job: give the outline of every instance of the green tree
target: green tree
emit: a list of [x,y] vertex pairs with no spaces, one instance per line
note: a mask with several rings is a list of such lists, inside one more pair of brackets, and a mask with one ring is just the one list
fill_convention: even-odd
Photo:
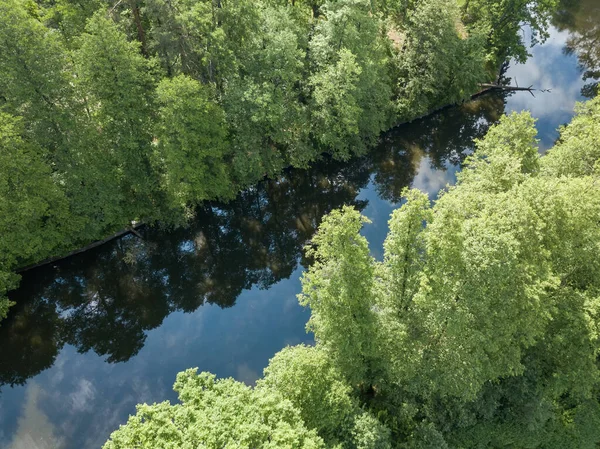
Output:
[[[595,171],[597,157],[593,137],[600,101],[596,100],[578,108],[578,116],[562,131],[560,143],[544,157],[537,156],[534,121],[527,113],[507,115],[480,141],[454,186],[443,192],[431,210],[425,194],[407,190],[408,202],[392,215],[382,263],[358,256],[366,245],[358,234],[361,216],[349,209],[327,216],[314,242],[317,260],[304,279],[301,302],[312,307],[311,325],[319,344],[332,354],[333,365],[365,375],[372,359],[357,357],[363,347],[356,348],[356,325],[350,317],[363,317],[360,335],[369,339],[371,356],[376,356],[383,375],[374,386],[374,400],[367,401],[394,430],[395,438],[410,447],[573,447],[594,447],[600,440],[597,396],[599,387],[600,267],[597,256],[600,249],[600,196]],[[560,164],[555,159],[570,157],[570,151],[579,151],[572,163]],[[349,281],[343,273],[350,265],[355,278]],[[338,325],[345,330],[345,337],[337,336]]]
[[351,385],[369,396],[373,393],[373,386],[381,376],[378,349],[377,316],[375,310],[374,261],[370,255],[367,240],[359,234],[361,226],[367,219],[361,216],[359,212],[347,206],[341,210],[333,210],[323,221],[318,231],[312,239],[313,248],[307,248],[307,254],[315,260],[309,270],[302,275],[302,284],[303,292],[299,297],[300,304],[311,307],[311,317],[306,327],[313,332],[318,343],[328,351],[343,375]]
[[226,86],[226,81],[235,76],[248,48],[247,44],[258,31],[258,15],[259,3],[246,0],[231,1],[223,0],[176,0],[169,2],[147,0],[141,11],[145,19],[150,25],[147,31],[148,42],[147,49],[158,57],[162,66],[170,76],[182,73],[204,82],[216,85],[220,93]]
[[384,344],[384,352],[393,356],[388,358],[386,369],[390,372],[390,378],[397,382],[401,379],[407,380],[416,375],[414,369],[419,365],[413,345],[415,338],[414,331],[419,328],[414,313],[413,300],[419,290],[424,268],[427,261],[425,230],[424,225],[432,221],[433,215],[427,195],[417,190],[404,189],[403,193],[408,201],[400,208],[393,212],[389,221],[389,232],[384,244],[384,261],[376,266],[378,294],[378,305],[381,311],[379,316]]
[[69,208],[64,194],[52,177],[50,168],[45,161],[45,155],[40,147],[26,139],[22,120],[0,112],[0,227],[2,234],[0,245],[0,318],[5,316],[9,304],[4,296],[7,290],[15,286],[16,276],[9,272],[16,267],[46,257],[62,247],[64,234],[69,232]]
[[[86,112],[85,103],[74,86],[71,59],[57,32],[44,27],[41,21],[42,11],[32,3],[11,0],[0,5],[1,37],[4,43],[0,52],[4,62],[0,68],[0,95],[3,100],[3,110],[13,115],[22,117],[21,127],[28,142],[37,146],[49,170],[47,175],[64,193],[69,203],[70,211],[69,225],[62,228],[62,247],[84,244],[94,239],[103,237],[107,231],[123,222],[123,212],[119,204],[119,193],[114,187],[119,185],[114,174],[116,170],[115,164],[110,164],[110,152],[100,144],[97,130]],[[39,260],[54,253],[48,254],[40,252],[34,259]]]
[[544,250],[540,249],[539,242],[545,227],[543,219],[532,207],[520,184],[535,174],[537,155],[532,143],[535,132],[532,121],[527,114],[514,115],[504,119],[479,142],[475,154],[466,160],[466,170],[460,174],[457,185],[439,198],[434,208],[435,218],[426,228],[427,261],[419,291],[414,299],[416,309],[425,327],[422,331],[425,336],[422,369],[431,370],[432,380],[441,393],[473,398],[485,382],[505,376],[522,374],[524,368],[522,364],[523,351],[534,343],[543,333],[552,307],[547,294],[557,283]]
[[393,447],[391,441],[391,433],[389,429],[379,421],[371,414],[367,412],[362,412],[355,418],[354,425],[351,434],[353,438],[353,444],[356,449],[390,449]]
[[299,414],[290,401],[276,393],[263,389],[253,389],[232,379],[215,380],[215,376],[205,372],[198,374],[194,368],[178,374],[174,388],[179,394],[180,404],[171,405],[167,402],[151,405],[140,405],[135,416],[130,417],[128,423],[112,434],[110,440],[104,445],[105,449],[129,449],[133,447],[152,449],[159,447],[165,448],[200,447],[211,449],[220,449],[226,447],[257,448],[315,449],[326,447],[314,431],[307,430]]
[[163,79],[159,84],[157,89],[158,117],[156,131],[156,146],[155,155],[156,163],[163,172],[162,183],[167,193],[170,202],[174,207],[183,209],[207,199],[230,198],[233,192],[227,169],[228,145],[224,114],[222,110],[214,100],[214,96],[208,87],[184,75],[169,79]]
[[402,24],[404,36],[402,46],[396,53],[395,64],[397,72],[396,102],[398,114],[401,120],[408,120],[422,115],[440,106],[461,101],[472,95],[479,83],[486,79],[485,66],[481,33],[476,30],[466,33],[460,26],[459,14],[455,0],[425,0],[418,3],[414,10],[409,11],[406,21]]
[[37,0],[37,4],[41,7],[40,15],[46,25],[50,28],[55,28],[60,32],[65,43],[71,49],[75,44],[76,38],[85,31],[86,22],[96,11],[110,3],[105,0],[91,0],[83,2],[76,0]]
[[30,136],[40,145],[53,151],[65,145],[74,128],[70,109],[75,107],[67,73],[67,54],[60,41],[59,35],[45,27],[39,17],[40,10],[31,2],[31,8],[27,8],[28,3],[20,0],[7,0],[0,4],[0,69],[0,94],[4,111],[24,118],[23,126]]
[[406,204],[392,213],[389,223],[390,229],[384,244],[384,260],[382,273],[383,283],[388,289],[384,294],[399,314],[404,309],[408,308],[420,286],[420,275],[425,265],[426,242],[424,236],[424,224],[431,221],[433,217],[427,195],[417,190],[404,190],[403,194],[407,199]]
[[548,153],[546,157],[542,158],[541,169],[545,176],[569,176],[573,177],[597,175],[600,173],[600,104],[598,98],[589,102],[578,104],[576,108],[576,115],[568,126],[561,129],[560,139],[557,143]]
[[[424,272],[428,278],[414,302],[429,297],[432,302],[439,291],[432,287],[433,270],[444,274],[437,282],[447,284],[449,299],[440,303],[441,332],[434,350],[447,354],[443,363],[449,368],[455,358],[462,359],[477,376],[491,369],[479,382],[479,392],[473,391],[473,400],[453,404],[454,412],[447,415],[436,413],[433,402],[429,413],[441,428],[449,425],[453,430],[446,434],[451,446],[467,447],[519,445],[523,447],[594,447],[600,439],[597,424],[599,418],[597,404],[593,402],[598,390],[598,278],[600,274],[597,259],[599,230],[592,217],[600,216],[600,195],[590,171],[574,166],[573,173],[566,176],[552,172],[553,158],[562,156],[569,144],[575,145],[588,135],[590,119],[598,110],[600,104],[596,100],[579,109],[579,114],[562,133],[560,144],[539,160],[535,148],[533,121],[527,114],[506,116],[478,145],[459,181],[434,207],[435,219],[426,229],[428,244],[427,263]],[[476,289],[463,293],[462,287],[472,283],[466,275],[470,263],[478,266],[475,274],[479,287],[497,292],[510,285],[496,300],[491,292],[477,300],[477,307],[464,304]],[[438,264],[435,260],[447,251],[440,246],[440,239],[462,251]],[[581,160],[592,160],[596,151],[593,144],[579,149]],[[495,263],[490,255],[504,247],[513,249],[497,261],[501,264],[490,270]],[[485,240],[494,234],[500,237],[491,253],[486,247]],[[454,313],[467,306],[469,320],[464,320]],[[478,217],[493,225],[496,214],[505,216],[490,229]],[[458,333],[451,335],[453,323],[466,323]],[[504,273],[516,260],[519,274]],[[455,339],[455,349],[444,348],[446,339]],[[428,321],[435,315],[426,306]],[[462,372],[461,376],[474,379],[471,373]],[[482,344],[483,354],[473,348]],[[479,304],[489,301],[480,313]],[[435,333],[428,323],[426,332]],[[459,199],[454,207],[449,208],[454,199]],[[452,302],[452,292],[460,292]],[[471,386],[461,385],[466,392]],[[474,337],[478,343],[468,343]],[[504,375],[498,370],[508,369]]]
[[311,118],[313,139],[336,158],[346,159],[355,154],[362,154],[367,147],[375,142],[381,131],[389,127],[391,120],[391,96],[385,40],[381,33],[382,24],[371,12],[370,3],[365,0],[345,0],[336,2],[327,2],[321,8],[324,18],[317,23],[309,48],[312,75],[309,82],[311,93]]
[[289,400],[300,411],[303,421],[309,429],[315,429],[329,447],[347,440],[353,427],[354,418],[360,410],[357,401],[351,396],[352,390],[332,361],[329,353],[320,346],[312,347],[301,345],[292,347],[286,347],[275,355],[270,361],[264,373],[264,378],[258,381],[258,388],[272,390]]
[[357,64],[355,56],[349,50],[341,50],[339,60],[334,66],[328,67],[314,75],[311,80],[314,91],[313,96],[314,105],[312,115],[314,131],[322,145],[340,159],[350,159],[355,148],[364,148],[360,139],[358,123],[360,119],[362,111],[355,97],[359,78],[362,71],[361,67]]
[[100,131],[97,136],[99,146],[107,148],[104,154],[113,168],[114,177],[113,182],[117,184],[121,193],[119,197],[120,205],[130,218],[140,218],[152,212],[157,177],[151,166],[151,151],[153,116],[153,97],[154,81],[151,64],[139,53],[139,43],[127,41],[125,34],[107,17],[103,11],[99,11],[88,21],[85,34],[81,35],[79,44],[74,56],[77,75],[76,82],[81,95],[85,101],[87,113],[94,124]]
[[532,43],[545,40],[550,19],[558,4],[558,0],[536,0],[532,1],[526,0],[467,0],[462,2],[462,19],[469,30],[483,31],[486,35],[487,58],[495,75],[500,64],[512,57],[520,62],[524,62],[528,55],[526,45],[523,41],[520,32],[522,24],[528,25],[532,32]]
[[[476,187],[487,193],[495,193],[506,192],[539,172],[539,159],[536,136],[535,121],[528,113],[518,114],[514,112],[509,116],[503,116],[500,120],[498,125],[490,128],[484,139],[476,140],[476,152],[464,161],[465,168],[458,176],[460,183],[471,188]],[[466,186],[463,190],[467,190]]]
[[233,165],[239,184],[246,185],[266,175],[273,175],[288,165],[307,167],[308,162],[316,158],[316,152],[308,143],[307,108],[301,98],[305,75],[306,44],[305,29],[287,13],[285,8],[265,7],[260,9],[259,29],[247,39],[247,52],[239,61],[241,67],[237,76],[231,76],[223,96],[223,104],[231,131],[234,151]]

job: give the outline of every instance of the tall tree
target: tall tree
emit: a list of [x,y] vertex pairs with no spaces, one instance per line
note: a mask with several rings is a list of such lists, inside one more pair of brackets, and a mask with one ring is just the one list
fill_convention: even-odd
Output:
[[51,170],[45,160],[46,156],[39,146],[27,140],[22,120],[0,112],[0,229],[2,229],[2,238],[0,242],[0,319],[6,315],[8,303],[4,296],[6,290],[13,287],[16,277],[9,272],[16,267],[48,256],[62,247],[64,234],[69,234],[69,208],[66,198],[52,176]]
[[375,303],[373,271],[374,267],[366,239],[358,233],[362,225],[367,220],[351,207],[344,207],[342,211],[334,210],[323,221],[318,231],[312,240],[314,247],[308,249],[309,256],[315,258],[312,265],[302,278],[303,293],[299,296],[300,304],[311,307],[311,317],[306,327],[315,334],[316,341],[328,350],[341,372],[350,384],[367,395],[372,395],[374,385],[381,376],[381,367],[378,360],[377,317],[374,309]]
[[69,108],[76,108],[66,69],[68,64],[67,54],[57,33],[45,27],[40,18],[41,11],[33,3],[28,10],[25,1],[19,0],[8,0],[0,4],[0,58],[3,62],[0,66],[0,98],[3,103],[3,110],[14,115],[21,115],[25,120],[23,125],[32,138],[40,145],[53,151],[68,144],[69,135],[73,132],[72,119],[73,111]]
[[380,132],[389,126],[391,117],[390,102],[391,95],[385,42],[380,21],[371,12],[370,3],[366,0],[345,0],[337,2],[327,2],[321,8],[324,18],[317,23],[314,36],[310,43],[311,70],[313,74],[310,79],[311,99],[311,119],[313,139],[336,158],[347,159],[354,154],[360,154],[378,138]]
[[305,167],[317,154],[308,141],[308,113],[306,104],[302,101],[306,54],[305,29],[288,15],[284,8],[265,7],[260,9],[259,29],[247,39],[247,54],[239,59],[240,72],[229,79],[223,95],[223,105],[231,131],[234,152],[233,165],[238,182],[244,185],[265,175],[273,175],[289,164]]
[[352,389],[346,382],[332,360],[329,353],[321,346],[310,347],[303,345],[285,348],[271,359],[262,379],[257,384],[258,388],[275,391],[291,401],[300,412],[308,429],[316,429],[328,447],[349,447],[359,449],[391,449],[390,431],[369,412],[361,408],[359,402],[352,395]]
[[60,33],[66,45],[70,48],[76,45],[77,37],[85,31],[86,21],[99,9],[113,2],[105,0],[90,0],[86,1],[72,0],[38,0],[35,2],[41,6],[40,15],[49,28],[57,29]]
[[477,29],[467,33],[461,27],[455,0],[425,0],[416,4],[415,9],[409,11],[406,20],[402,23],[403,43],[396,52],[395,65],[397,72],[396,102],[398,114],[401,120],[407,120],[424,114],[440,106],[458,102],[467,98],[477,89],[478,84],[486,79],[482,35]]
[[512,57],[520,62],[524,62],[528,55],[526,44],[523,40],[520,32],[522,24],[528,25],[532,33],[532,43],[545,40],[548,35],[547,31],[552,12],[556,9],[559,0],[502,0],[498,1],[492,0],[468,0],[462,3],[462,19],[469,30],[479,30],[485,33],[486,39],[487,57],[493,72],[497,71],[500,64]]
[[122,207],[126,207],[128,218],[139,218],[149,214],[153,207],[155,192],[157,188],[155,174],[150,163],[153,119],[153,94],[154,82],[151,64],[140,54],[139,43],[127,41],[126,36],[113,21],[109,19],[102,10],[87,22],[86,33],[81,36],[79,46],[75,54],[77,76],[76,81],[87,107],[89,116],[99,130],[98,138],[101,146],[106,146],[108,150],[105,154],[115,169],[116,177],[113,181],[120,187]]
[[591,102],[577,104],[576,109],[576,115],[568,126],[562,129],[558,142],[541,161],[541,170],[544,175],[557,177],[564,176],[574,177],[583,176],[597,176],[600,172],[600,112],[597,99]]
[[148,49],[159,57],[161,64],[171,76],[181,73],[188,75],[203,82],[217,85],[220,92],[225,86],[225,82],[237,73],[239,65],[247,50],[247,43],[258,30],[258,12],[259,4],[246,0],[239,1],[221,0],[174,0],[170,2],[147,0],[142,11],[144,17],[151,25],[148,30]]
[[316,429],[328,446],[333,446],[347,439],[352,429],[354,417],[360,410],[358,402],[351,396],[352,390],[332,361],[329,353],[322,346],[312,347],[301,345],[292,347],[286,347],[275,355],[270,361],[264,373],[264,378],[258,381],[258,388],[274,390],[290,400],[300,412],[303,420],[309,429]]
[[417,190],[404,189],[403,194],[407,197],[407,201],[403,206],[392,213],[389,222],[389,232],[384,244],[384,261],[376,266],[378,294],[377,303],[382,312],[379,316],[381,327],[385,331],[381,333],[385,353],[395,355],[389,358],[386,369],[389,373],[388,377],[397,383],[403,378],[405,382],[415,375],[415,369],[418,365],[419,357],[415,355],[412,346],[419,328],[419,323],[415,314],[414,299],[421,286],[421,282],[427,259],[425,225],[433,220],[433,215],[427,195]]
[[[37,144],[44,151],[44,161],[48,163],[54,181],[60,185],[70,203],[71,213],[69,231],[63,229],[63,246],[86,243],[90,240],[103,237],[107,231],[123,222],[123,212],[120,205],[115,163],[109,150],[101,144],[96,125],[89,115],[90,109],[75,87],[72,75],[72,60],[57,32],[44,27],[41,21],[44,12],[32,4],[31,8],[25,8],[25,3],[17,0],[2,3],[0,17],[2,38],[5,43],[0,51],[5,62],[0,68],[0,93],[4,103],[2,109],[23,118],[22,126],[29,142]],[[38,259],[45,257],[40,253]]]
[[156,163],[163,172],[162,183],[167,192],[170,203],[176,208],[184,209],[188,206],[208,199],[229,198],[234,195],[227,168],[228,145],[224,114],[222,110],[214,100],[214,95],[209,88],[186,76],[181,75],[171,79],[163,79],[157,87],[158,117],[156,132]]

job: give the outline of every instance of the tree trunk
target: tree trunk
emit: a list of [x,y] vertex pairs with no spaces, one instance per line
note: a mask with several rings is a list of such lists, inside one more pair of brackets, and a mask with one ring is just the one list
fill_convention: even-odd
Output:
[[148,58],[148,55],[146,47],[146,43],[145,34],[141,21],[140,12],[137,0],[131,0],[130,3],[131,8],[133,17],[137,30],[138,39],[141,44],[141,51],[144,56]]

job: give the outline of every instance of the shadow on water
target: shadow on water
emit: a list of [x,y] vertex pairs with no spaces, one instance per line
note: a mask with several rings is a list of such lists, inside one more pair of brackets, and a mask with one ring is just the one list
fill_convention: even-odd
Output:
[[0,328],[0,340],[12,350],[0,352],[0,384],[22,384],[30,377],[51,366],[63,345],[70,344],[82,353],[92,350],[110,363],[125,362],[137,354],[144,345],[146,332],[159,326],[168,315],[176,311],[192,312],[205,303],[216,304],[223,308],[233,306],[239,294],[255,285],[267,290],[275,282],[289,277],[297,265],[303,246],[313,233],[323,214],[343,204],[352,204],[360,210],[365,206],[355,199],[358,190],[368,182],[369,170],[358,161],[348,164],[324,164],[305,172],[290,171],[278,179],[264,182],[242,193],[231,204],[206,204],[188,227],[168,231],[150,228],[142,231],[144,239],[128,236],[83,254],[24,274],[20,288],[10,296],[17,304]]
[[203,206],[188,227],[168,231],[152,228],[142,230],[144,239],[128,236],[72,258],[24,274],[20,288],[10,296],[17,304],[0,327],[0,342],[11,351],[0,351],[0,385],[23,385],[30,378],[51,367],[64,345],[73,345],[81,354],[92,350],[110,363],[125,362],[135,356],[144,346],[148,331],[159,327],[167,316],[175,311],[190,312],[207,303],[226,308],[234,306],[241,292],[255,287],[267,289],[279,281],[290,277],[299,264],[307,265],[302,249],[309,242],[324,214],[347,203],[362,211],[369,202],[356,197],[372,181],[379,197],[395,203],[399,202],[402,189],[410,185],[423,158],[427,156],[433,169],[443,170],[450,165],[458,165],[472,149],[472,140],[483,135],[490,124],[498,119],[504,110],[504,96],[488,95],[458,107],[448,109],[428,118],[396,128],[383,136],[381,144],[367,156],[344,163],[324,161],[307,170],[288,170],[276,179],[264,181],[240,194],[235,201],[225,204],[210,203]]

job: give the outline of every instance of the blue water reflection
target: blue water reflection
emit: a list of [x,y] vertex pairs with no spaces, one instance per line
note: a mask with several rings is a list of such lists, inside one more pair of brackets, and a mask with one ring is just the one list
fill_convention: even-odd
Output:
[[550,31],[550,38],[542,45],[533,47],[530,52],[532,56],[525,64],[512,64],[506,75],[512,79],[512,85],[518,85],[523,87],[530,86],[537,90],[550,90],[550,92],[534,92],[535,98],[527,92],[518,92],[508,98],[506,108],[507,112],[514,111],[529,110],[537,120],[538,137],[542,151],[552,147],[558,135],[557,127],[569,122],[573,114],[573,109],[577,101],[586,100],[580,92],[585,84],[576,54],[567,54],[564,50],[570,35],[569,31],[559,31],[553,26]]

